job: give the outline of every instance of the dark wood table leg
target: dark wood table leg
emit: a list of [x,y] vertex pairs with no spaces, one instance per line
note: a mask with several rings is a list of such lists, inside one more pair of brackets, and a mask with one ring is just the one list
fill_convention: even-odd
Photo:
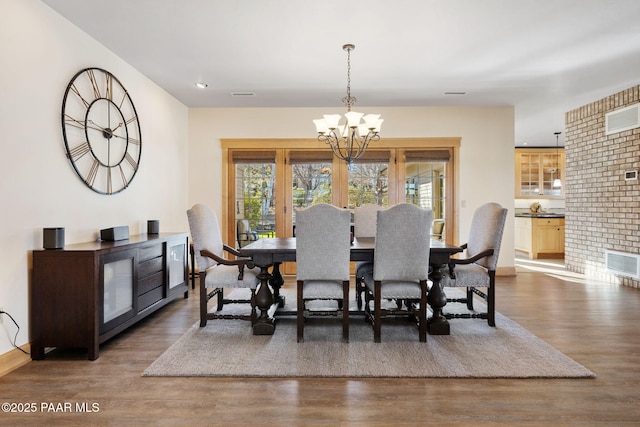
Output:
[[444,315],[442,310],[447,302],[446,296],[440,284],[440,280],[442,276],[441,269],[443,265],[441,264],[431,264],[433,269],[430,278],[433,284],[428,294],[428,304],[431,306],[433,314],[428,320],[427,327],[429,334],[434,335],[450,335],[450,326],[448,321]]
[[274,300],[282,309],[285,305],[286,301],[285,297],[280,294],[280,287],[284,284],[284,280],[281,274],[280,269],[281,262],[275,262],[271,274],[271,278],[269,282],[273,289],[273,294]]
[[269,266],[260,266],[261,270],[257,277],[260,281],[260,285],[255,297],[256,305],[260,312],[253,326],[253,335],[273,335],[275,330],[275,319],[270,316],[269,312],[274,303],[274,298],[269,286],[269,282],[272,276],[268,270]]

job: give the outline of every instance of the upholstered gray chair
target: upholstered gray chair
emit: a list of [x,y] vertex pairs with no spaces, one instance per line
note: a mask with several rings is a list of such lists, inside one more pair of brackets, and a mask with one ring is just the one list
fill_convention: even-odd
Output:
[[250,226],[249,220],[245,219],[237,219],[236,229],[238,248],[242,248],[248,244],[254,241],[258,240],[258,236],[257,232],[252,230]]
[[[447,268],[443,270],[440,283],[444,287],[466,287],[466,298],[448,298],[448,302],[466,303],[469,313],[453,314],[445,313],[446,318],[476,318],[487,319],[489,326],[495,326],[495,275],[503,232],[507,214],[507,209],[496,203],[486,203],[478,208],[473,215],[468,242],[461,246],[466,250],[465,259],[452,258]],[[473,297],[475,293],[487,303],[487,312],[481,313],[474,312]],[[485,293],[477,288],[487,288]]]
[[[427,288],[429,269],[430,239],[429,231],[432,219],[432,212],[410,204],[400,204],[378,212],[373,273],[365,274],[364,281],[367,290],[366,294],[365,313],[373,325],[375,343],[381,341],[381,319],[387,316],[410,315],[418,319],[420,342],[426,342],[427,324]],[[382,303],[384,299],[401,300],[405,302],[405,307],[382,309]],[[371,314],[370,300],[374,300],[374,310]]]
[[[318,315],[335,315],[342,318],[343,341],[348,343],[349,335],[349,290],[350,268],[350,212],[327,204],[319,204],[296,212],[296,264],[297,286],[297,342],[304,342],[304,328],[305,316]],[[310,310],[307,303],[313,300],[335,300],[340,302],[335,310],[330,309]]]
[[[214,211],[205,205],[195,204],[187,213],[197,266],[199,271],[200,287],[200,326],[205,327],[207,320],[220,319],[238,319],[251,320],[253,325],[255,318],[255,290],[258,282],[257,275],[260,270],[254,267],[252,260],[244,258],[225,259],[225,251],[238,258],[239,254],[235,249],[223,244],[218,221]],[[235,303],[248,303],[252,306],[250,315],[219,314],[208,310],[208,301],[217,295],[217,311],[221,311],[224,304]],[[247,288],[251,290],[251,299],[224,299],[224,288]]]
[[[367,204],[354,209],[354,238],[375,238],[376,234],[376,230],[377,212],[385,207],[373,204]],[[365,291],[365,287],[361,279],[369,272],[373,272],[373,262],[365,261],[356,261],[355,284],[355,294],[358,310],[362,310],[362,296]]]

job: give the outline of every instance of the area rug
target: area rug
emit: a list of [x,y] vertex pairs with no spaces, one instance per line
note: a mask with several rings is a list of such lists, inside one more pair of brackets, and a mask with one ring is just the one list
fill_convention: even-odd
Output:
[[[447,336],[428,335],[426,343],[419,343],[416,325],[404,319],[383,321],[381,343],[374,343],[372,328],[362,315],[352,314],[350,324],[350,343],[341,343],[342,329],[338,318],[310,318],[305,325],[303,343],[296,343],[296,316],[277,317],[275,334],[270,336],[253,336],[249,322],[240,320],[213,320],[201,329],[197,322],[174,344],[143,372],[142,376],[243,377],[354,377],[477,378],[594,378],[595,374],[501,314],[496,313],[496,327],[489,327],[484,319],[450,319],[451,334]],[[290,289],[287,298],[287,309],[293,310],[289,302],[295,303],[295,298]],[[456,304],[450,304],[446,309],[452,313]],[[478,301],[476,309],[483,308]]]

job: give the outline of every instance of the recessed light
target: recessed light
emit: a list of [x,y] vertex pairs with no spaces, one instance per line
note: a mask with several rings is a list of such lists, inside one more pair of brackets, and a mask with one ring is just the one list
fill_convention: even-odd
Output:
[[466,92],[462,91],[448,91],[443,93],[445,94],[443,95],[466,95]]
[[252,92],[231,92],[231,96],[236,97],[251,97],[256,96],[256,94]]
[[197,82],[199,83],[195,83],[195,86],[201,89],[207,88],[208,86],[208,84],[203,82]]

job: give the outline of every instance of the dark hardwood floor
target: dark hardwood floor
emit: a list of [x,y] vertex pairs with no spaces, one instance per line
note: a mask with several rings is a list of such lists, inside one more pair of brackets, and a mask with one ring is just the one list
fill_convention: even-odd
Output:
[[[106,425],[143,426],[323,426],[346,425],[370,426],[449,425],[519,425],[538,426],[581,425],[640,425],[640,290],[586,281],[578,275],[570,274],[550,263],[542,262],[538,268],[552,268],[550,273],[519,267],[517,277],[498,277],[497,309],[598,375],[595,379],[262,379],[204,378],[142,378],[143,370],[195,323],[198,318],[196,293],[187,300],[179,299],[138,325],[101,346],[99,360],[87,362],[85,353],[55,350],[42,361],[32,362],[0,378],[0,401],[26,405],[36,403],[36,413],[0,413],[0,425],[23,426],[61,425],[68,426]],[[76,405],[84,406],[94,412],[76,413]],[[62,412],[68,403],[74,412]]]

